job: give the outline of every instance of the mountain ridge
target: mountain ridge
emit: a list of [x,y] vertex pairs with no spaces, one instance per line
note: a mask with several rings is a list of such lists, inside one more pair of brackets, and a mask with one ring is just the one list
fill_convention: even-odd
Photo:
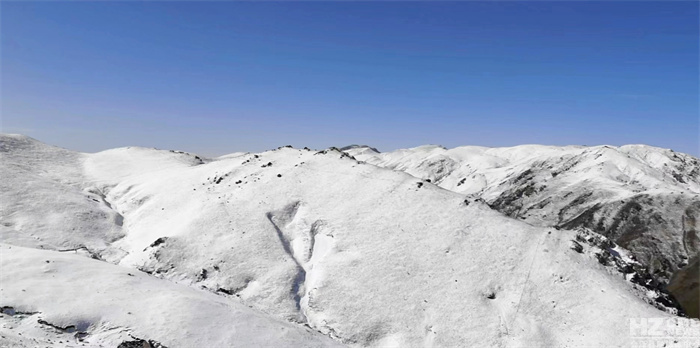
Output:
[[[446,189],[484,199],[491,207],[508,215],[539,226],[573,229],[580,227],[589,229],[606,236],[625,247],[665,283],[698,253],[698,229],[695,221],[700,217],[700,161],[693,156],[646,145],[638,145],[582,147],[577,146],[557,147],[533,145],[502,148],[462,147],[447,149],[420,147],[379,154],[354,154],[358,159],[380,166],[403,171],[428,180]],[[687,305],[695,312],[695,305]],[[679,297],[689,296],[678,293]]]
[[[362,156],[334,149],[318,151],[285,147],[263,152],[206,160],[185,152],[125,147],[93,154],[50,156],[51,150],[38,145],[31,151],[16,149],[14,154],[2,153],[2,177],[11,179],[2,192],[2,243],[55,251],[69,249],[160,280],[217,294],[223,299],[247,305],[263,315],[298,323],[349,346],[464,345],[625,345],[628,340],[617,333],[627,329],[627,317],[661,316],[674,319],[673,310],[648,296],[655,291],[629,281],[635,272],[624,276],[610,263],[603,265],[598,254],[612,253],[609,262],[634,265],[622,247],[604,244],[605,238],[566,229],[536,226],[493,209],[487,200],[449,190],[415,176],[363,162]],[[154,331],[148,338],[172,346],[167,336]],[[85,341],[103,335],[98,327],[90,326]],[[26,157],[42,159],[33,166],[20,166]],[[75,198],[68,206],[62,199],[50,200],[50,196]],[[73,286],[44,279],[48,286]],[[581,239],[581,251],[572,250],[576,239]],[[65,183],[62,187],[53,185],[57,177]],[[40,169],[55,173],[40,176]],[[68,310],[60,315],[74,319]]]

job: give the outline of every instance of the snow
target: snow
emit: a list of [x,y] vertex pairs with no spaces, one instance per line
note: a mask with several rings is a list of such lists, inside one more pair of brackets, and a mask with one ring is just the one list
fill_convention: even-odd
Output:
[[[32,311],[58,326],[86,323],[86,343],[114,345],[126,336],[107,329],[118,326],[137,337],[152,339],[171,347],[195,345],[232,346],[314,346],[340,344],[355,346],[508,346],[628,346],[629,318],[674,317],[649,305],[630,283],[586,254],[577,253],[569,248],[576,232],[540,226],[506,216],[482,202],[465,197],[457,180],[467,173],[480,177],[465,190],[485,193],[517,173],[510,165],[542,161],[553,152],[560,156],[588,149],[528,146],[514,151],[468,147],[449,150],[434,145],[386,154],[359,146],[347,150],[356,160],[333,148],[320,152],[285,147],[257,154],[237,154],[209,160],[185,153],[139,148],[122,148],[94,154],[77,154],[52,148],[31,139],[32,151],[17,147],[3,135],[3,176],[14,180],[3,189],[2,305]],[[50,167],[52,176],[71,183],[57,189],[41,176],[32,181],[50,188],[22,193],[20,177],[34,173],[39,166]],[[55,251],[66,245],[82,245],[104,261],[92,260],[84,255]],[[104,212],[89,219],[70,217],[85,211]],[[17,170],[27,157],[38,158],[37,164]],[[85,203],[60,207],[63,197]],[[40,338],[40,331],[27,329],[27,337]],[[50,218],[49,211],[64,212],[61,219]],[[630,177],[632,169],[621,170]]]
[[646,145],[627,145],[619,147],[605,145],[589,147],[581,146],[560,147],[537,145],[523,145],[506,148],[490,148],[469,146],[447,149],[437,146],[421,147],[374,154],[360,153],[351,148],[347,152],[359,160],[385,168],[403,171],[419,178],[427,179],[445,189],[471,197],[485,200],[491,207],[508,215],[542,227],[554,226],[567,228],[582,227],[591,229],[621,243],[647,266],[660,272],[666,280],[684,263],[700,250],[700,242],[692,237],[695,233],[692,221],[700,220],[700,160],[688,155]]
[[[153,277],[141,272],[90,259],[68,252],[58,252],[25,248],[3,244],[0,248],[2,255],[2,273],[0,277],[2,301],[4,305],[12,305],[15,311],[35,313],[20,320],[13,332],[6,325],[0,328],[0,334],[10,336],[22,334],[39,340],[36,344],[49,345],[48,339],[53,337],[54,345],[60,340],[65,341],[65,346],[117,346],[120,342],[131,340],[130,336],[154,339],[167,347],[224,346],[333,346],[339,344],[310,330],[266,316],[239,303],[208,292],[194,289]],[[38,323],[38,319],[62,328],[74,326],[76,332],[90,332],[82,341],[77,340],[72,332],[53,334],[55,330]],[[0,322],[12,321],[8,315],[3,315]]]
[[[577,182],[587,179],[595,181],[605,187],[615,186],[619,187],[631,181],[642,180],[639,184],[645,189],[660,189],[700,193],[700,177],[696,172],[687,183],[680,183],[671,176],[682,158],[691,162],[689,166],[698,166],[697,159],[687,155],[645,145],[629,145],[618,147],[604,145],[592,147],[571,146],[561,147],[537,145],[522,145],[517,147],[493,148],[467,146],[448,149],[438,146],[425,146],[382,153],[363,153],[350,148],[347,152],[362,161],[383,167],[402,170],[417,177],[430,178],[438,173],[428,164],[439,162],[452,162],[454,168],[447,173],[441,173],[445,179],[439,184],[457,192],[471,191],[468,186],[459,188],[455,184],[462,178],[466,178],[475,173],[482,173],[491,180],[484,185],[480,185],[483,189],[498,190],[497,185],[507,177],[509,172],[518,172],[531,167],[538,163],[566,162],[567,158],[571,159],[572,171],[563,175]],[[681,156],[674,160],[673,155]],[[670,167],[664,169],[664,164]]]

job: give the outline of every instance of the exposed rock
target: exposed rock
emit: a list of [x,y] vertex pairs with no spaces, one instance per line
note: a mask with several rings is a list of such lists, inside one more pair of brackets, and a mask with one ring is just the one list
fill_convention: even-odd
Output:
[[700,318],[700,257],[696,255],[687,266],[684,267],[674,274],[667,288],[668,290],[682,306],[685,312],[689,317]]
[[124,341],[119,344],[116,348],[167,348],[167,347],[153,340],[147,340],[136,338],[131,341]]

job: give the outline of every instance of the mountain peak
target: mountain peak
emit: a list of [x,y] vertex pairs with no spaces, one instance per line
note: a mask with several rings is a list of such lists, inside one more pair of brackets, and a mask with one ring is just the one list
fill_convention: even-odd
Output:
[[359,149],[366,149],[376,152],[374,153],[379,153],[381,152],[377,149],[373,147],[367,146],[369,145],[363,145],[354,144],[350,145],[339,148],[342,151],[352,150]]

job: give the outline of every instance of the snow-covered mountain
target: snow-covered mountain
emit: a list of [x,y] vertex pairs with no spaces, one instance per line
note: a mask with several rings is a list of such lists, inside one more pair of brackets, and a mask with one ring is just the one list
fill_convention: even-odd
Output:
[[[543,200],[552,179],[540,179],[545,169],[516,174],[521,166],[539,161],[556,166],[544,158],[559,151],[561,158],[573,159],[575,148],[525,148],[509,151],[470,148],[457,155],[433,146],[385,154],[364,146],[318,151],[285,147],[257,154],[239,153],[208,160],[185,152],[139,148],[121,148],[93,154],[76,153],[49,146],[24,136],[4,135],[0,139],[2,289],[0,295],[2,340],[11,344],[64,346],[82,344],[101,346],[143,340],[170,347],[201,345],[220,346],[503,346],[628,346],[629,318],[676,317],[673,299],[649,284],[642,252],[634,244],[614,243],[564,213],[562,220],[549,223],[547,212],[530,208],[538,194]],[[645,166],[609,159],[621,173],[604,164],[602,173],[590,166],[578,176],[588,182],[574,182],[577,165],[557,166],[556,183],[580,196],[587,192],[599,202],[612,201],[628,189],[615,178],[628,175],[631,187],[650,187],[637,193],[667,197],[662,206],[674,214],[686,214],[673,207],[698,201],[697,159],[677,153],[687,165],[647,175]],[[658,254],[674,262],[679,255],[665,255],[666,247],[688,257],[697,244],[685,229],[686,245],[678,250],[676,230],[658,244]],[[675,170],[685,182],[680,191],[664,175]],[[697,346],[697,341],[679,340],[680,345]],[[595,217],[610,210],[601,208],[591,213]],[[560,206],[558,196],[549,199],[552,206]]]
[[[583,227],[601,234],[628,250],[662,283],[667,283],[675,272],[689,264],[690,259],[697,257],[700,244],[697,221],[700,217],[700,162],[696,157],[666,149],[642,145],[584,147],[580,146],[555,147],[551,146],[527,145],[507,148],[491,148],[468,146],[449,149],[438,146],[424,146],[384,153],[362,146],[348,148],[347,152],[360,160],[382,167],[402,171],[427,180],[448,190],[484,200],[489,206],[505,214],[537,226],[571,229]],[[698,317],[698,302],[696,300],[685,307],[691,315]],[[699,289],[693,288],[690,293],[696,299],[700,297]],[[678,291],[677,297],[687,297]]]

